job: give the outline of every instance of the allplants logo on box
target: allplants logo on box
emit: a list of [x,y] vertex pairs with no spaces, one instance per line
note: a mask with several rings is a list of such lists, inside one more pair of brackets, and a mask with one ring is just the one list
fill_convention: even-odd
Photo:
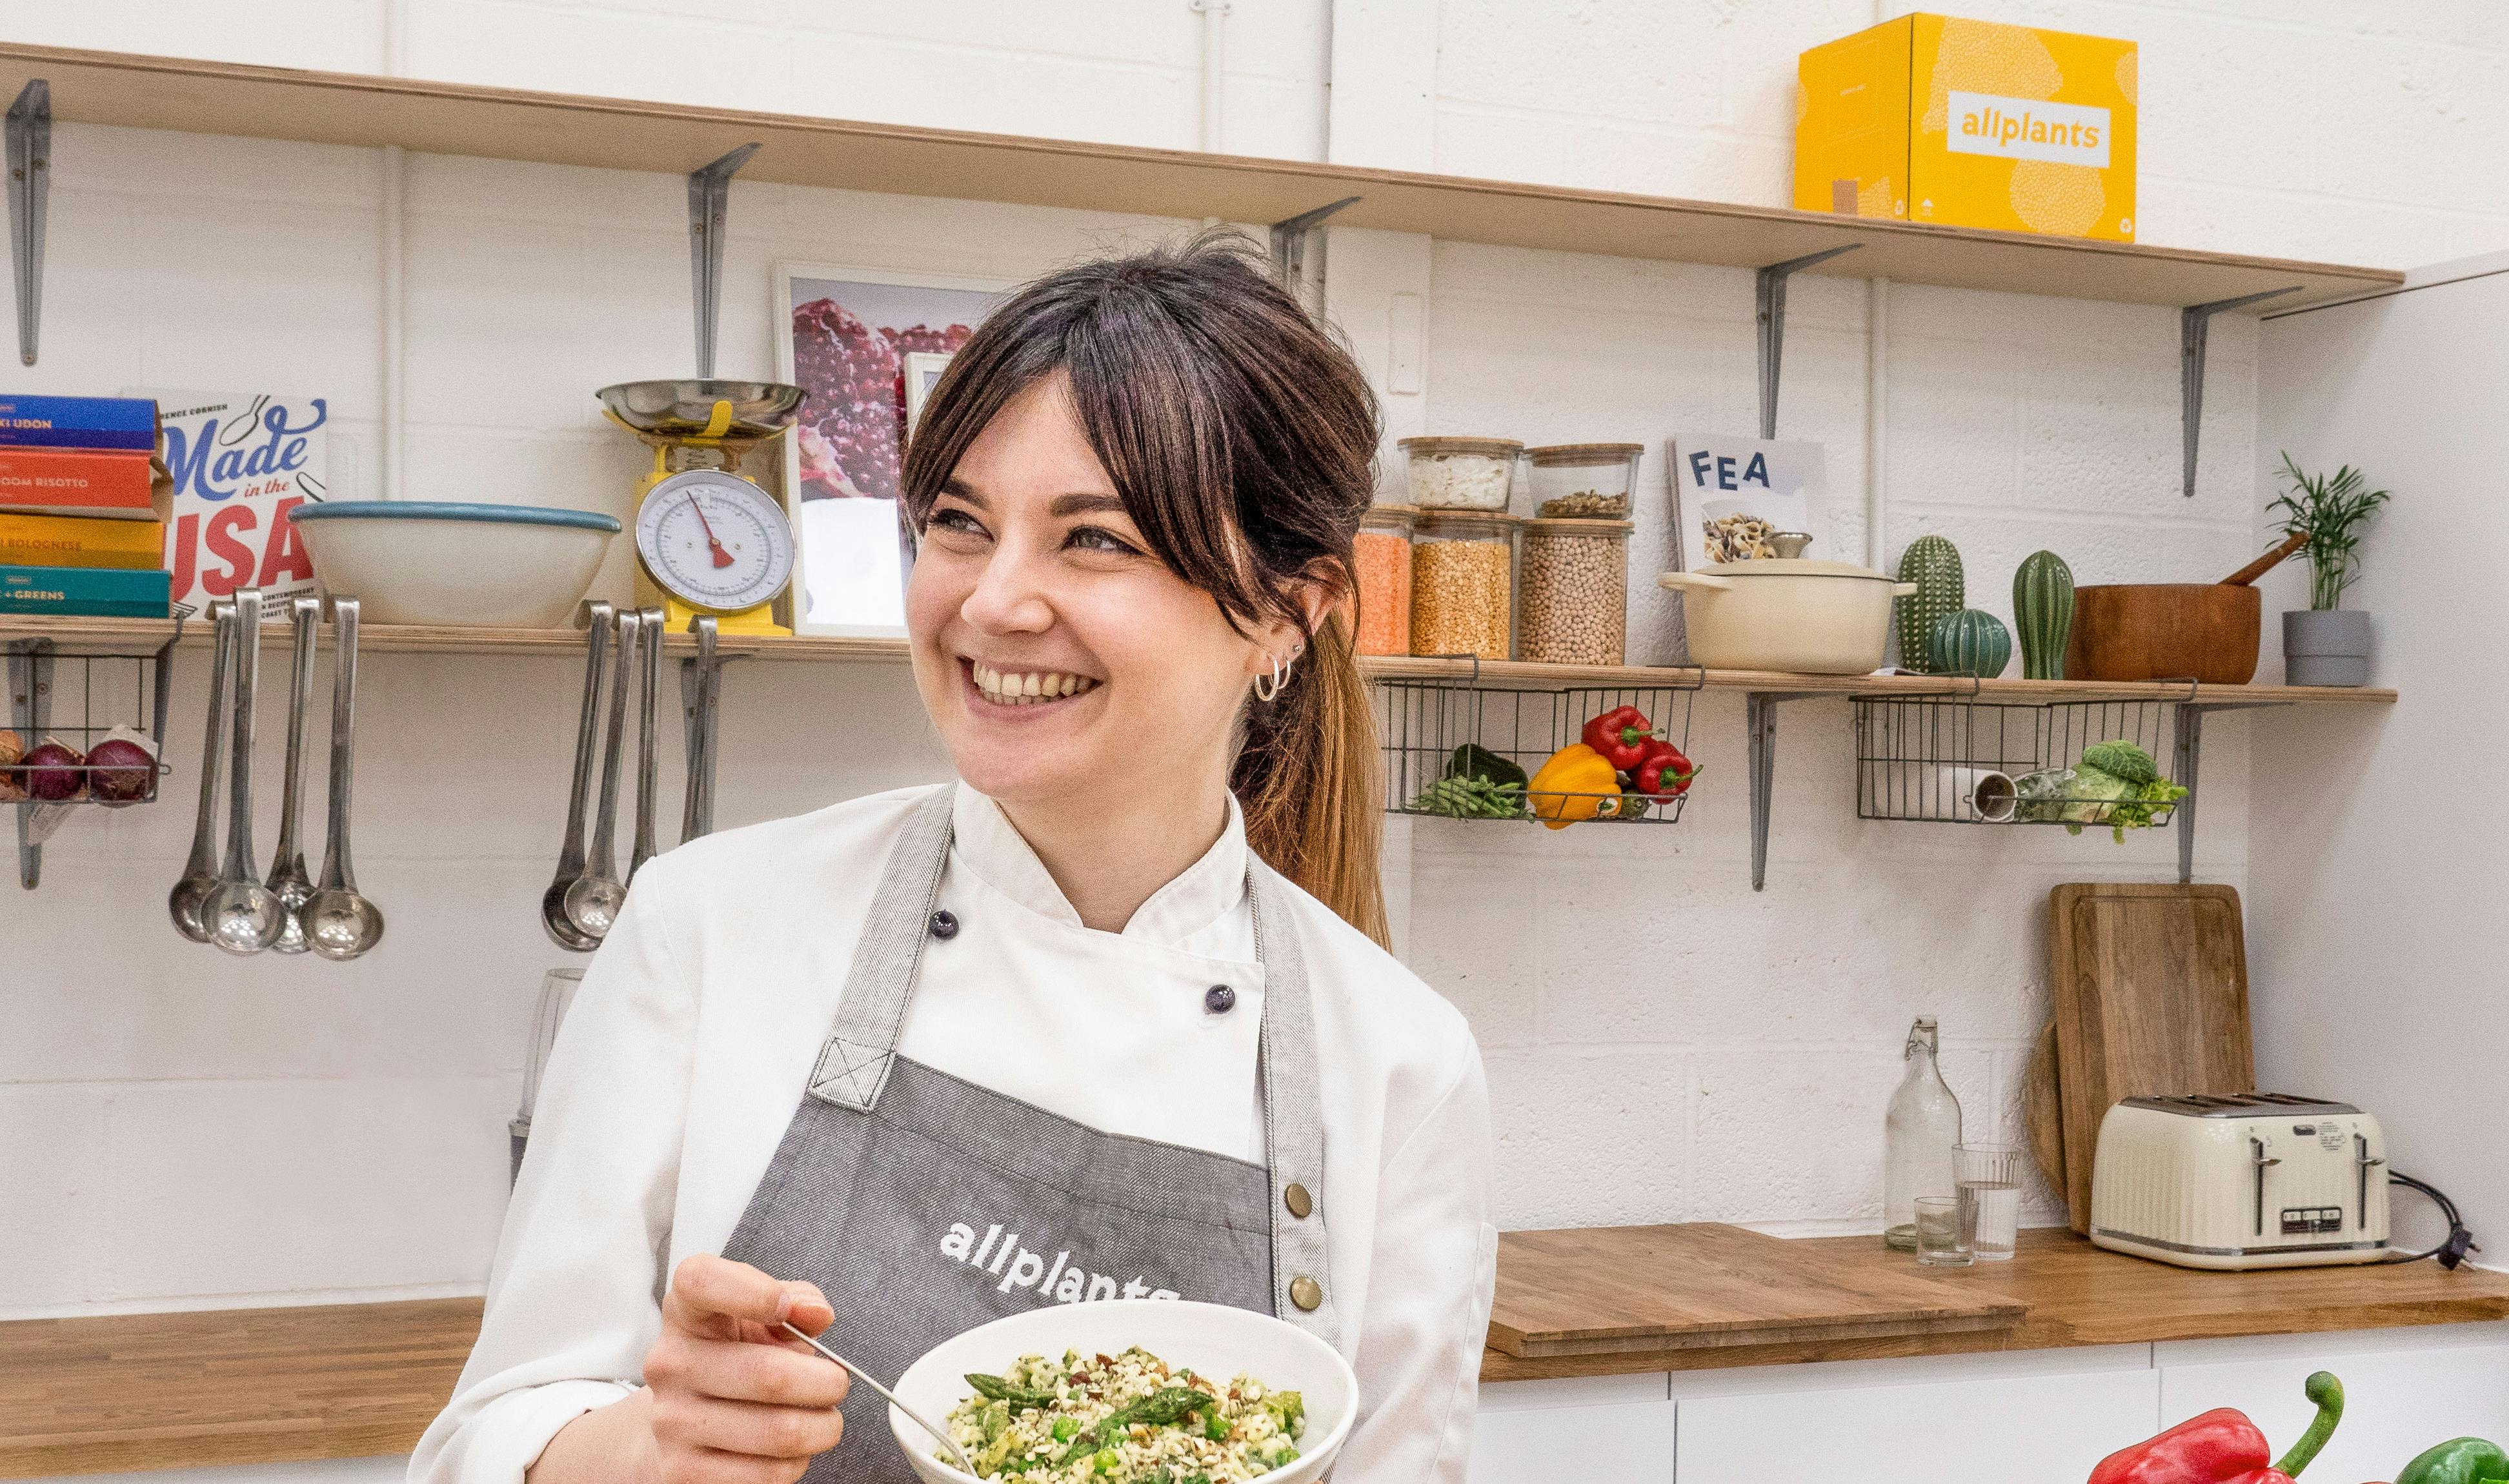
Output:
[[1951,91],[1946,148],[1954,152],[2102,167],[2110,165],[2111,113],[2108,108]]

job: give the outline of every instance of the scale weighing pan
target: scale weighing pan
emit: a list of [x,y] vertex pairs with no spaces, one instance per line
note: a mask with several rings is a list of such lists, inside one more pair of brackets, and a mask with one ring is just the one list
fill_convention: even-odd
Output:
[[[636,431],[673,439],[700,437],[765,438],[789,426],[805,393],[802,388],[784,384],[710,379],[633,381],[603,388],[595,394],[614,416]],[[730,403],[731,423],[719,430],[712,426],[718,403]]]

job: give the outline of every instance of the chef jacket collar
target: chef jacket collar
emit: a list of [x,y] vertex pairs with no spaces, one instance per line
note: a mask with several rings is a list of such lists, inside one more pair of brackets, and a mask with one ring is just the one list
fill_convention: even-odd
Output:
[[[1231,794],[1222,834],[1207,853],[1150,896],[1127,922],[1120,935],[1175,947],[1226,914],[1242,909],[1245,898],[1248,850],[1240,805]],[[960,783],[954,798],[955,862],[1020,905],[1051,920],[1081,928],[1081,919],[1039,858],[993,799]]]

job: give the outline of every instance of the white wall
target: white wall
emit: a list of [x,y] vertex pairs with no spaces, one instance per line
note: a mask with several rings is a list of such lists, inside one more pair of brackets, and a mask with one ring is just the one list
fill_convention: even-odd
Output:
[[[1,895],[0,1189],[0,1316],[476,1290],[494,1239],[531,993],[553,951],[532,914],[553,856],[577,673],[565,661],[376,656],[367,669],[359,875],[392,917],[384,948],[356,967],[222,958],[177,941],[159,913],[186,844],[200,690],[197,661],[178,685],[169,803],[77,821],[53,847],[42,892]],[[2021,1056],[2044,1012],[2041,903],[2054,881],[2169,874],[2171,842],[1857,824],[1841,702],[1786,706],[1769,891],[1749,892],[1740,700],[1701,700],[1690,732],[1706,772],[1681,827],[1547,833],[1424,821],[1406,836],[1413,962],[1472,1014],[1490,1059],[1509,1225],[1718,1216],[1791,1230],[1868,1229],[1876,1217],[1880,1118],[1908,1019],[1940,1014],[1972,1130],[2013,1134]],[[1239,0],[1228,26],[1230,148],[1782,203],[1793,53],[1873,19],[1864,5],[1521,5],[1473,0]],[[1890,301],[1888,547],[1942,530],[1967,554],[1973,603],[2002,612],[2012,564],[2048,544],[2089,580],[2224,574],[2254,546],[2256,332],[2248,320],[2216,322],[2202,490],[2177,498],[2176,319],[2165,311],[1897,286]],[[2498,239],[2509,205],[2487,142],[2500,136],[2502,29],[2473,2],[2403,19],[2210,0],[2191,5],[1983,4],[1971,12],[2140,37],[2145,51],[2147,240],[2391,264]],[[150,384],[270,388],[332,395],[353,489],[375,474],[378,159],[368,152],[63,126],[57,130],[43,362],[9,385],[66,392]],[[1041,8],[404,0],[405,70],[420,75],[1173,145],[1194,142],[1196,33],[1181,0]],[[591,388],[683,365],[689,316],[679,179],[426,157],[410,161],[410,494],[620,507],[638,452],[592,417]],[[1746,274],[1337,233],[1333,308],[1376,365],[1392,294],[1428,297],[1426,390],[1388,400],[1390,428],[1649,442],[1683,427],[1747,427],[1753,400]],[[733,188],[721,368],[769,370],[768,267],[784,257],[1016,277],[1176,224],[746,184]],[[902,670],[836,665],[731,670],[721,821],[732,825],[940,772]],[[9,39],[373,70],[391,49],[380,6],[92,0],[0,19]],[[1851,280],[1800,280],[1793,299],[1783,431],[1824,441],[1848,517],[1865,481],[1866,290]],[[2199,874],[2249,880],[2245,722],[2213,727]]]
[[[2509,440],[2499,399],[2509,374],[2509,253],[2417,274],[2437,286],[2268,321],[2265,333],[2274,366],[2262,415],[2260,449],[2288,449],[2306,470],[2354,464],[2394,496],[2366,538],[2360,578],[2343,603],[2373,615],[2373,682],[2403,692],[2391,716],[2317,715],[2259,724],[2256,770],[2284,784],[2260,794],[2255,806],[2257,851],[2292,864],[2261,878],[2251,916],[2251,966],[2266,986],[2255,1001],[2260,1072],[2283,1085],[2353,1100],[2383,1118],[2393,1166],[2449,1191],[2497,1264],[2509,1250],[2509,1158],[2488,1134],[2496,1123],[2469,1117],[2462,1090],[2485,1082],[2509,1020],[2498,991],[2500,887],[2509,863],[2493,801],[2478,781],[2501,730],[2501,701],[2488,686],[2509,634],[2492,595],[2509,549],[2497,490]],[[2440,1232],[2419,1196],[2395,1195],[2407,1239],[2436,1245]],[[2309,604],[2303,573],[2279,574],[2266,600],[2267,616]]]

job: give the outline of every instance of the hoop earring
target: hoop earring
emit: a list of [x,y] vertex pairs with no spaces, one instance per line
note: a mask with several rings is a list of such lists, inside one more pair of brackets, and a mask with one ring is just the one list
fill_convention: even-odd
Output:
[[1301,645],[1288,660],[1267,656],[1271,668],[1268,675],[1255,677],[1253,684],[1254,693],[1258,700],[1267,703],[1274,701],[1291,677],[1294,658],[1304,649]]

